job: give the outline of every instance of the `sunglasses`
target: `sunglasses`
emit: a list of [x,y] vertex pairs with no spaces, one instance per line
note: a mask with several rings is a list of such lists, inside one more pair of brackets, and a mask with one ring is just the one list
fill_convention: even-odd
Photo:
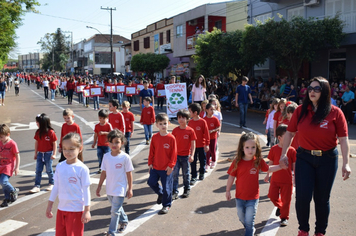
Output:
[[316,93],[320,93],[322,89],[320,86],[314,86],[316,87],[308,86],[307,90],[309,91],[307,92],[311,92],[312,90]]

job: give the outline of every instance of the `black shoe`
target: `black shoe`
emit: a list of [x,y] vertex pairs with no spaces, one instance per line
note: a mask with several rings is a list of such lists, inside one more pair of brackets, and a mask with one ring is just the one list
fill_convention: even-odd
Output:
[[1,205],[0,206],[1,207],[5,207],[9,206],[10,203],[11,205],[11,201],[7,199],[4,199]]
[[160,214],[167,214],[170,208],[169,206],[165,206],[157,213]]
[[247,128],[247,126],[246,125],[242,125],[242,127]]
[[127,227],[128,223],[121,223],[119,229],[118,228],[118,233],[123,233]]
[[161,204],[162,203],[162,199],[163,195],[161,193],[159,196],[158,194],[157,203],[157,204]]
[[195,185],[195,184],[197,180],[194,178],[192,178],[190,182],[190,185]]
[[204,174],[200,174],[199,176],[199,180],[204,180]]
[[174,200],[178,199],[178,192],[174,192],[172,195],[172,200]]
[[10,193],[10,200],[11,202],[15,202],[16,201],[18,197],[19,189],[18,188],[14,188],[16,189]]
[[100,168],[97,173],[98,174],[100,174],[102,171]]
[[186,189],[185,191],[184,189],[184,192],[182,196],[182,198],[188,198],[190,194],[190,189]]
[[280,216],[280,209],[278,207],[275,214],[276,216]]

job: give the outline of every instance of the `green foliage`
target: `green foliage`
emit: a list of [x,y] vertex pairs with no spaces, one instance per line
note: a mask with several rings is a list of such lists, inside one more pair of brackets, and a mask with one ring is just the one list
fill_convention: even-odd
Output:
[[61,71],[65,70],[65,67],[69,57],[70,49],[69,45],[70,43],[68,37],[65,36],[59,27],[55,33],[46,33],[45,36],[40,39],[37,44],[41,45],[41,50],[45,53],[43,58],[41,62],[43,70],[52,69],[54,64],[54,71]]
[[16,34],[15,30],[20,26],[22,21],[21,17],[27,12],[31,11],[36,13],[35,6],[39,6],[39,3],[35,0],[0,0],[0,60],[0,69],[7,62],[9,52],[16,46],[15,42]]
[[148,53],[144,54],[140,53],[133,56],[131,62],[131,69],[136,72],[146,72],[150,78],[153,78],[153,74],[156,72],[160,72],[165,69],[166,69],[169,64],[170,60],[166,55],[160,54]]

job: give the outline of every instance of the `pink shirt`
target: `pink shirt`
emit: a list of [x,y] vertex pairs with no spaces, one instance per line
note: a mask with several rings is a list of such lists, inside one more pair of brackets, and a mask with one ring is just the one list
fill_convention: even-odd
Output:
[[205,100],[205,96],[204,95],[206,91],[206,89],[201,85],[200,84],[197,88],[195,84],[194,84],[192,88],[192,93],[194,93],[193,101],[195,102],[196,101],[201,101]]

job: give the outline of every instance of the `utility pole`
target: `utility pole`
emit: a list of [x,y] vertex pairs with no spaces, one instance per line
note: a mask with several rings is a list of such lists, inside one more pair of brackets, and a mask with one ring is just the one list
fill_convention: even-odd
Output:
[[[63,31],[63,33],[71,33],[71,50],[70,48],[71,52],[71,61],[70,59],[71,63],[71,68],[74,68],[74,63],[73,48],[73,32],[71,31]],[[71,72],[72,74],[72,71]]]
[[112,16],[112,12],[113,10],[116,11],[116,6],[115,8],[111,8],[107,7],[105,8],[101,7],[102,10],[110,10],[110,14],[111,28],[110,39],[111,61],[111,80],[113,77],[113,72],[114,74],[113,69],[113,31]]

